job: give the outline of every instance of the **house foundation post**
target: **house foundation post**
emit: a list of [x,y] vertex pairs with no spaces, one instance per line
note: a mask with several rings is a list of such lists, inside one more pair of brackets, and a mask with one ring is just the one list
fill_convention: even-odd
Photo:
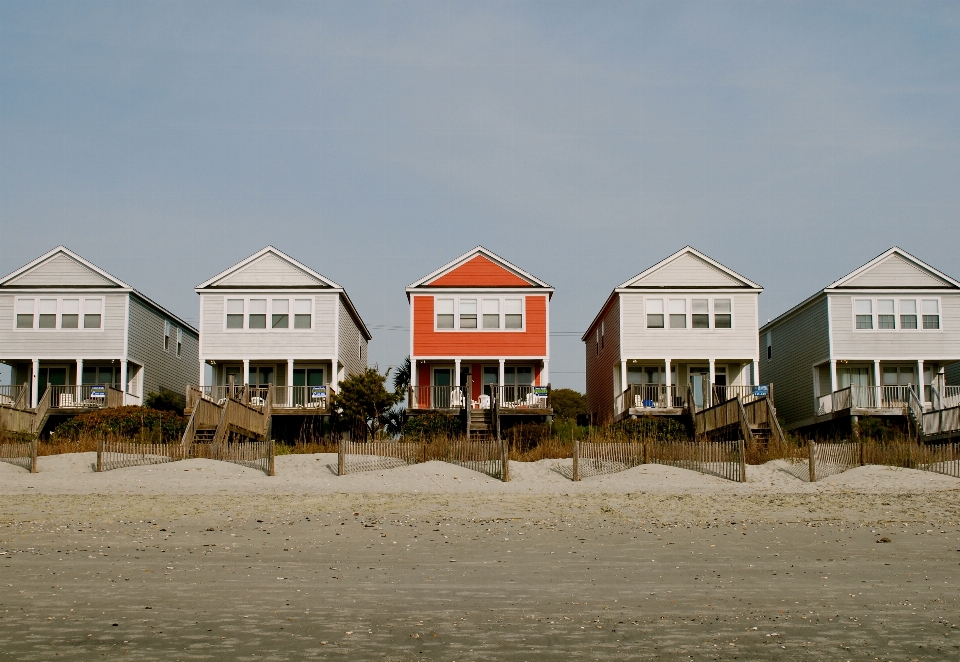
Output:
[[38,393],[39,387],[39,359],[32,359],[31,364],[31,408],[37,408],[40,395]]

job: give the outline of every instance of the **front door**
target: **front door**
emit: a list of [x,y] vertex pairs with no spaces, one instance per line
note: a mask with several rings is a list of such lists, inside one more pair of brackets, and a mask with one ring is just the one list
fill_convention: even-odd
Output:
[[[38,378],[38,397],[42,397],[46,391],[48,386],[64,386],[67,382],[67,368],[64,366],[44,366],[39,369]],[[54,402],[50,406],[57,406]]]
[[434,402],[432,406],[435,408],[450,408],[451,398],[452,375],[453,371],[451,368],[433,368],[433,394]]

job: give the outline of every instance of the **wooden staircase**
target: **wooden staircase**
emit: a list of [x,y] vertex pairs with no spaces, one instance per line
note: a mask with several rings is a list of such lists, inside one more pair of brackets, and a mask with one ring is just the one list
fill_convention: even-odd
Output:
[[491,439],[493,436],[493,416],[492,409],[489,408],[485,409],[471,409],[467,410],[468,421],[467,422],[467,435],[469,440],[482,441]]

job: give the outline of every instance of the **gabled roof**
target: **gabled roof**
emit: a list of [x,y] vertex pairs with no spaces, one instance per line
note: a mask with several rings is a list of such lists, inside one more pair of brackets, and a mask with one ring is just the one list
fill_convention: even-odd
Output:
[[433,272],[406,287],[408,291],[428,287],[495,288],[536,288],[548,290],[552,294],[553,288],[548,284],[481,246],[477,246]]
[[[62,245],[60,245],[24,266],[0,279],[0,287],[112,287],[131,290],[131,287]],[[62,282],[64,274],[75,277],[78,282],[70,283]]]
[[898,247],[894,246],[872,260],[826,287],[825,289],[854,288],[881,289],[885,288],[898,289],[913,287],[922,288],[944,288],[955,289],[960,288],[960,282],[939,271]]
[[762,290],[762,287],[693,248],[687,246],[620,285],[616,289],[639,288],[665,288],[732,287]]
[[[343,289],[338,284],[302,264],[273,246],[268,246],[197,286],[197,290],[214,287],[258,288],[285,287],[317,287]],[[262,267],[261,271],[272,271],[271,276],[278,278],[278,282],[272,283],[264,281],[262,275],[253,272],[258,271],[257,267]],[[246,271],[256,282],[244,282],[243,276]]]

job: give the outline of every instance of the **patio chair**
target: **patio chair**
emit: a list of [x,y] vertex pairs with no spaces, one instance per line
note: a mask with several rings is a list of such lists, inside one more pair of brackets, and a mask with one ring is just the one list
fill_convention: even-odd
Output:
[[464,397],[462,389],[458,388],[454,388],[451,393],[451,408],[457,408],[462,407],[464,402]]
[[479,396],[478,400],[480,409],[489,409],[491,405],[491,400],[489,395],[484,394]]
[[59,395],[58,404],[59,408],[73,408],[75,405],[74,395],[71,393],[61,393]]

